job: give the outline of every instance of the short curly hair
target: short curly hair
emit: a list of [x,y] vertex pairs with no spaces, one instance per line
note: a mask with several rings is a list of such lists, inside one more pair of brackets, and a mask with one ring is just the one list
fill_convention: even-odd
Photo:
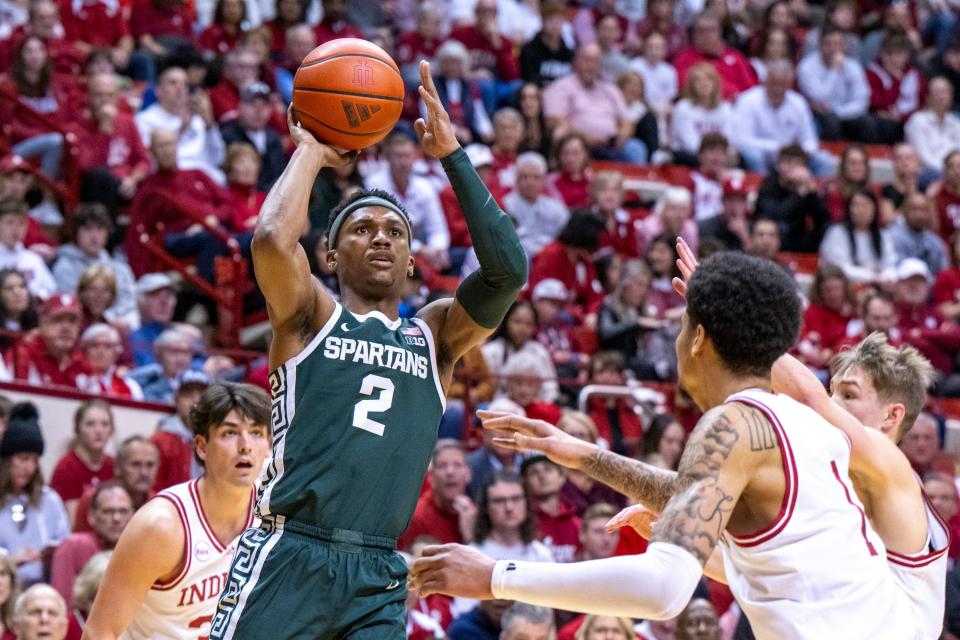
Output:
[[719,356],[733,373],[744,375],[769,375],[774,362],[797,341],[801,318],[801,306],[793,280],[784,269],[769,260],[732,252],[720,252],[704,260],[697,268],[688,285],[687,298],[687,313],[692,329],[701,324]]
[[360,199],[373,196],[385,199],[395,205],[403,214],[412,229],[413,227],[409,214],[404,206],[393,194],[381,189],[359,189],[347,198],[340,202],[330,213],[328,217],[325,233],[329,246],[330,233],[334,222],[342,211],[347,207]]

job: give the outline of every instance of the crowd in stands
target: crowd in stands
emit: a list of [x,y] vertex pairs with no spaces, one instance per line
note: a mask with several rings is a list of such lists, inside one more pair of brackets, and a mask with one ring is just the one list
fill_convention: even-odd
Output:
[[[77,636],[108,552],[130,515],[156,491],[199,474],[185,417],[211,380],[247,380],[266,386],[264,342],[238,353],[215,341],[225,260],[239,261],[244,314],[261,319],[263,303],[248,264],[257,212],[292,152],[285,116],[298,63],[316,46],[340,37],[366,37],[393,55],[408,86],[401,121],[387,138],[344,169],[323,169],[314,185],[302,241],[314,275],[336,296],[337,278],[327,267],[324,231],[331,208],[361,187],[394,193],[412,217],[417,267],[400,308],[405,317],[452,290],[477,264],[463,214],[439,164],[421,155],[411,122],[426,112],[417,92],[419,60],[430,59],[438,91],[472,164],[513,221],[531,265],[528,286],[491,339],[459,363],[423,496],[399,548],[413,556],[428,541],[472,543],[494,557],[561,562],[640,552],[645,543],[630,531],[609,534],[601,527],[627,500],[584,474],[498,448],[476,427],[474,409],[492,407],[552,422],[570,434],[666,468],[675,468],[698,412],[676,383],[674,345],[685,303],[672,287],[679,235],[701,256],[728,249],[777,261],[794,274],[806,311],[795,354],[827,383],[831,357],[874,331],[921,350],[939,373],[930,393],[938,401],[960,397],[960,11],[953,1],[797,0],[129,0],[0,0],[0,380],[170,406],[170,416],[123,443],[115,442],[110,404],[86,401],[72,426],[45,423],[30,406],[3,407],[8,420],[0,452],[0,638],[28,637],[28,607],[14,609],[17,593],[63,613],[63,632]],[[408,636],[418,639],[623,638],[650,640],[751,637],[726,588],[707,581],[680,619],[659,623],[568,614],[503,602],[465,602],[410,596]],[[947,415],[934,403],[901,444],[937,507],[955,530],[952,558],[960,557],[960,527],[953,459],[942,451]],[[45,446],[40,426],[76,437],[46,485],[37,465]],[[960,570],[951,573],[946,637],[960,637]],[[657,406],[637,402],[628,391],[646,386],[663,393]],[[626,393],[577,398],[586,384],[624,388]]]

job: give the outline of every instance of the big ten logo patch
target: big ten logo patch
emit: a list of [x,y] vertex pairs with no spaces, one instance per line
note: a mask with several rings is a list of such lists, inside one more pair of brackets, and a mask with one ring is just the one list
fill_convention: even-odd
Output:
[[426,341],[420,328],[415,326],[402,328],[400,332],[403,336],[405,341],[408,345],[424,347],[426,346]]
[[210,559],[212,552],[211,546],[207,542],[200,540],[194,546],[193,552],[195,560],[200,563],[205,563]]

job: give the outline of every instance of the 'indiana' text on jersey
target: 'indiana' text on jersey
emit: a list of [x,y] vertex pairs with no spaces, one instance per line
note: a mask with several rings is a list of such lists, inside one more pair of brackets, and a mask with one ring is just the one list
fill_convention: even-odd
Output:
[[444,408],[444,397],[438,374],[433,336],[425,323],[418,319],[390,320],[381,313],[355,314],[337,304],[329,320],[304,350],[271,373],[270,381],[273,400],[273,457],[265,471],[258,501],[258,516],[276,515],[326,528],[350,529],[373,535],[397,537],[405,530],[417,502]]

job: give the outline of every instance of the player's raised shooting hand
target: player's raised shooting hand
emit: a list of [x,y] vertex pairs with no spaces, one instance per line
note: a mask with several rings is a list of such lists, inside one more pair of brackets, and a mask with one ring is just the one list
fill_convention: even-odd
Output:
[[420,558],[411,565],[409,577],[409,589],[419,591],[422,598],[436,593],[473,599],[492,599],[491,584],[495,561],[476,549],[458,544],[447,544],[425,547]]
[[351,152],[320,143],[310,132],[300,126],[296,113],[291,103],[287,110],[287,119],[288,129],[292,140],[297,148],[309,148],[320,154],[321,167],[344,168],[356,160],[357,152]]
[[676,261],[678,267],[681,273],[681,277],[674,277],[672,280],[673,287],[681,297],[686,298],[687,287],[687,283],[692,276],[698,264],[696,257],[692,250],[682,237],[677,237],[677,250],[680,257]]
[[504,412],[478,411],[477,415],[481,420],[484,428],[492,431],[497,434],[493,441],[497,445],[511,450],[540,452],[556,463],[567,468],[578,469],[596,448],[593,444],[573,437],[544,421],[531,419]]
[[427,118],[418,118],[414,124],[421,146],[425,153],[436,158],[443,158],[454,152],[460,145],[456,138],[455,129],[450,120],[449,116],[443,106],[431,75],[429,62],[421,60],[419,69],[422,82],[418,92],[426,105],[427,113]]

